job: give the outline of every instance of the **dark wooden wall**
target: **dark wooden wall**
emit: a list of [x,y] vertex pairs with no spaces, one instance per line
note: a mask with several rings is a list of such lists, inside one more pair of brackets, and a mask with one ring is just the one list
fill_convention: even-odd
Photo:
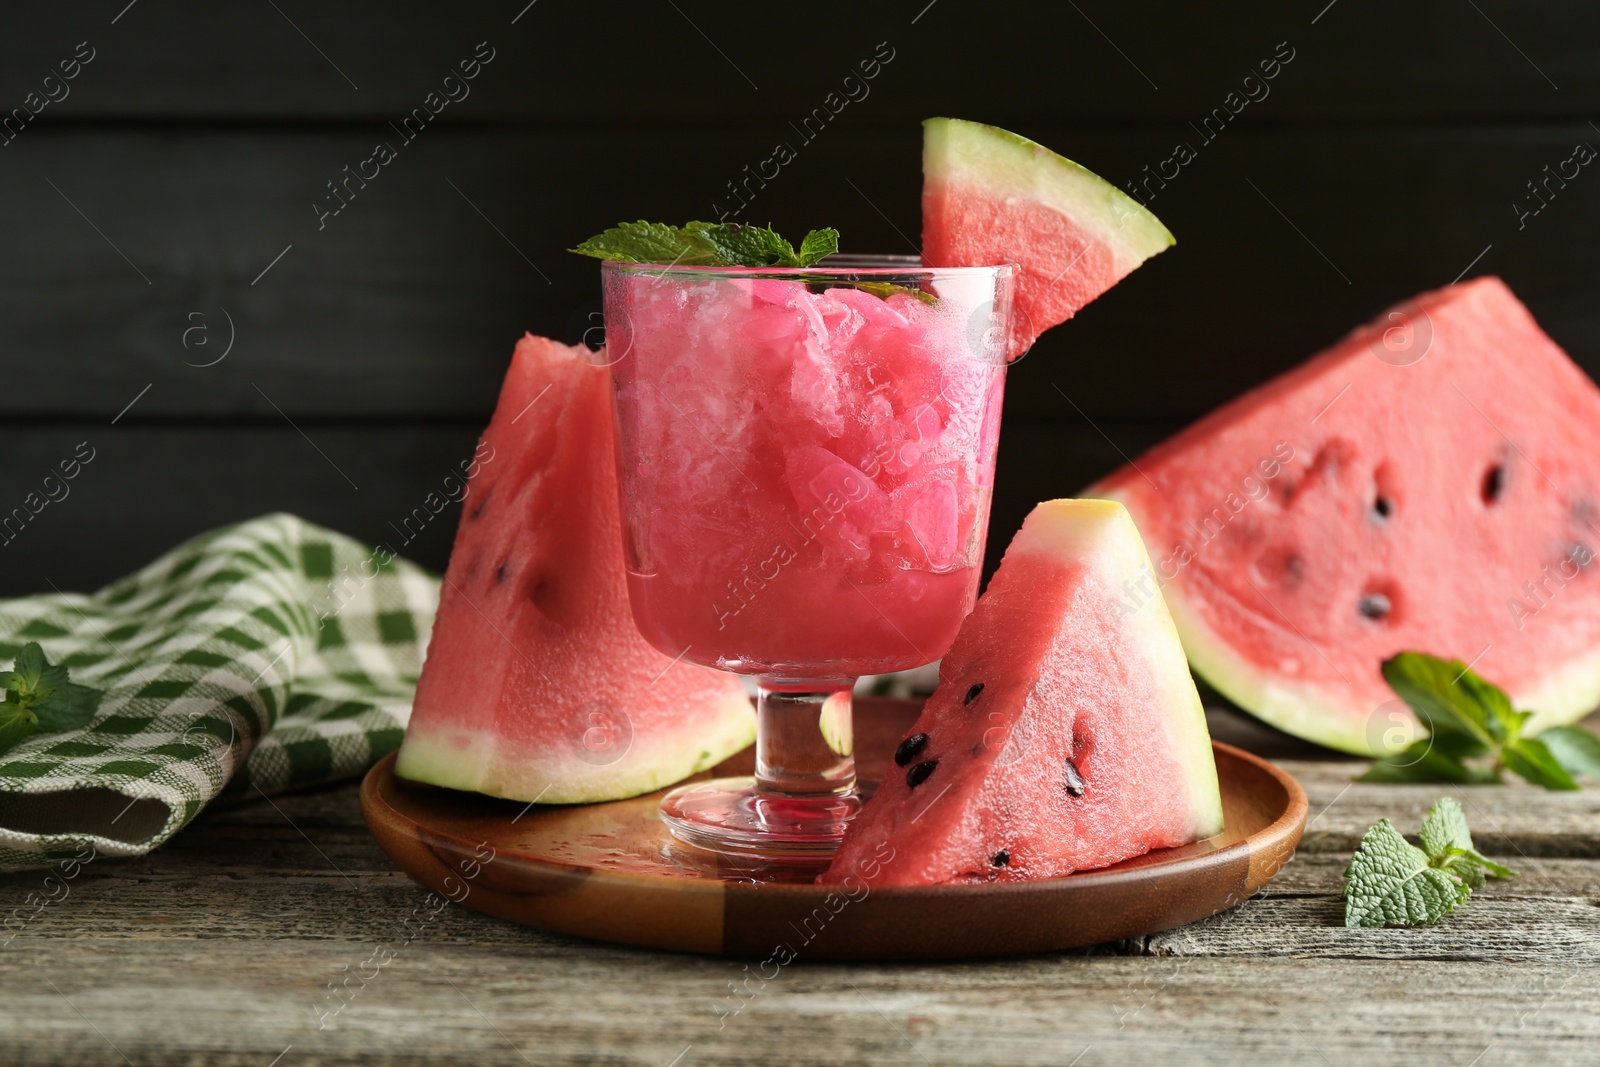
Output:
[[[1600,146],[1600,20],[1584,2],[1310,0],[1285,4],[913,1],[847,5],[547,0],[473,4],[101,1],[12,8],[0,33],[0,112],[63,86],[43,80],[78,52],[95,56],[0,152],[0,514],[16,506],[85,440],[96,457],[0,554],[0,594],[97,586],[212,525],[282,508],[366,538],[381,538],[472,450],[514,339],[525,329],[576,340],[597,307],[597,266],[562,249],[619,218],[704,218],[726,184],[787,140],[799,151],[748,212],[787,231],[835,224],[850,251],[912,252],[919,228],[919,119],[944,113],[998,123],[1053,146],[1119,183],[1189,142],[1199,153],[1150,203],[1180,243],[1043,342],[1012,372],[992,538],[999,549],[1033,500],[1067,494],[1205,410],[1296,361],[1392,302],[1469,273],[1500,273],[1589,372],[1600,372],[1600,166],[1587,166],[1537,215],[1519,221],[1512,205],[1581,141]],[[327,183],[368,156],[483,41],[494,59],[338,216],[317,222]],[[894,56],[811,143],[792,128],[883,43]],[[1295,56],[1209,144],[1193,128],[1283,43]],[[444,513],[410,549],[423,563],[444,564],[455,513]]]

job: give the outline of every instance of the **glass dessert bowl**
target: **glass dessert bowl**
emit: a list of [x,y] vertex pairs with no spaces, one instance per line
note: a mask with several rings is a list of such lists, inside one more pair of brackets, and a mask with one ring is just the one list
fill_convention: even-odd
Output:
[[608,361],[615,387],[624,550],[632,611],[643,636],[666,655],[753,677],[757,686],[756,774],[684,785],[663,798],[661,815],[679,840],[719,852],[770,858],[827,858],[859,805],[852,744],[850,692],[857,677],[918,667],[944,655],[977,595],[989,511],[1015,281],[1012,267],[926,268],[910,257],[833,257],[809,268],[665,266],[607,261],[602,265]]

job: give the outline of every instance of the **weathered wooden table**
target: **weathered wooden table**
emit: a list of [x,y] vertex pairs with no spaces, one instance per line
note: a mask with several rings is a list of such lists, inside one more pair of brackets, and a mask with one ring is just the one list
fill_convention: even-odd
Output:
[[[73,1065],[436,1063],[507,1065],[558,1063],[634,1064],[1107,1063],[1495,1064],[1600,1061],[1600,789],[1557,795],[1518,785],[1470,788],[1351,784],[1362,764],[1294,745],[1226,711],[1213,714],[1214,735],[1274,757],[1307,787],[1312,813],[1300,853],[1266,890],[1233,911],[1179,930],[1081,953],[927,965],[794,964],[727,1018],[731,984],[747,977],[742,962],[639,951],[542,934],[452,906],[432,915],[422,890],[397,871],[363,829],[355,784],[207,814],[169,846],[142,860],[93,862],[3,950],[5,989],[0,998],[0,1065]],[[1519,869],[1520,878],[1490,885],[1436,927],[1381,932],[1342,927],[1341,872],[1363,829],[1385,814],[1413,832],[1429,803],[1446,792],[1462,799],[1481,848]],[[40,871],[0,877],[0,899],[20,904],[44,879]]]

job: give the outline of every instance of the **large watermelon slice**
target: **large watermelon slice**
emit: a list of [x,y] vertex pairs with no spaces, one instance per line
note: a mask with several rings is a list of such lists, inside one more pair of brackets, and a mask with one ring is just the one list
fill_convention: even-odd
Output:
[[528,335],[518,344],[468,488],[438,614],[396,771],[408,779],[521,800],[568,804],[622,798],[660,788],[718,762],[749,744],[754,737],[754,712],[734,677],[662,655],[638,634],[629,609],[622,552],[609,374],[582,350]]
[[1156,572],[1194,668],[1234,702],[1288,732],[1353,753],[1393,750],[1412,735],[1392,717],[1403,709],[1379,672],[1383,660],[1406,649],[1462,660],[1537,713],[1528,731],[1576,719],[1600,702],[1600,580],[1590,565],[1600,532],[1600,391],[1538,326],[1528,311],[1497,278],[1484,278],[1429,293],[1392,310],[1305,364],[1233,401],[1086,492],[1125,501],[1156,557]]
[[924,121],[923,262],[929,266],[1017,264],[1018,276],[1011,358],[1025,352],[1041,332],[1068,319],[1150,257],[1174,244],[1174,238],[1151,212],[1090,171],[1026,138],[992,126],[947,117]]
[[[897,766],[854,820],[822,882],[842,882],[847,876],[880,884],[907,885],[1052,877],[1207,837],[1223,829],[1220,794],[1204,715],[1176,633],[1158,594],[1135,614],[1116,610],[1125,586],[1148,573],[1148,556],[1124,507],[1109,501],[1059,500],[1038,504],[1011,543],[995,575],[940,666],[940,684],[894,757]],[[895,859],[882,863],[886,843]]]

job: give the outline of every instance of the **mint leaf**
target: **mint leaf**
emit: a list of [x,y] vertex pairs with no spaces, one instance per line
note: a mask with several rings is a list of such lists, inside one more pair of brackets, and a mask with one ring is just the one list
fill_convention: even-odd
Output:
[[1489,731],[1495,739],[1503,742],[1512,740],[1519,736],[1523,725],[1532,713],[1514,710],[1508,695],[1502,690],[1469,669],[1465,669],[1455,684],[1467,693],[1474,704],[1487,710]]
[[12,671],[0,672],[0,690],[5,698],[0,703],[0,751],[10,748],[37,730],[57,731],[82,727],[91,720],[103,695],[100,690],[70,682],[68,667],[50,664],[38,642],[30,642],[18,654]]
[[49,664],[47,661],[41,670],[36,688],[41,692],[49,690],[69,683],[69,672],[65,666]]
[[1488,876],[1509,877],[1516,873],[1476,853],[1462,807],[1454,798],[1443,797],[1430,808],[1419,833],[1422,848],[1411,846],[1385,818],[1365,833],[1345,873],[1346,927],[1429,924],[1467,900],[1472,889],[1483,887]]
[[1359,781],[1394,783],[1448,782],[1462,784],[1491,784],[1501,780],[1494,768],[1471,765],[1449,752],[1446,736],[1438,738],[1427,738],[1414,742],[1399,753],[1376,760],[1366,772],[1358,777]]
[[5,687],[14,691],[20,696],[32,693],[39,685],[48,663],[38,642],[29,642],[17,654],[12,672],[8,672],[11,679]]
[[1393,925],[1411,925],[1435,922],[1466,899],[1471,890],[1464,882],[1430,865],[1427,854],[1405,840],[1386,818],[1366,831],[1345,873],[1346,927],[1377,927]]
[[1600,738],[1587,730],[1577,727],[1555,727],[1544,731],[1537,735],[1537,740],[1542,741],[1554,758],[1574,777],[1581,775],[1589,778],[1600,779]]
[[1431,862],[1438,862],[1449,858],[1453,849],[1465,852],[1474,847],[1464,813],[1458,801],[1447,796],[1437,801],[1430,809],[1421,827],[1419,836],[1422,847]]
[[1531,783],[1552,790],[1570,791],[1580,789],[1579,785],[1542,740],[1536,737],[1518,739],[1506,745],[1501,751],[1500,758],[1505,766]]
[[809,267],[829,255],[837,253],[839,246],[839,232],[831,227],[809,231],[801,243],[797,265],[801,267]]
[[[1512,877],[1516,872],[1486,858],[1476,851],[1462,807],[1454,798],[1442,797],[1429,811],[1418,834],[1422,847],[1429,857],[1431,864],[1463,877],[1475,888],[1482,886],[1482,868],[1496,877]],[[1471,868],[1472,876],[1461,875],[1466,868]]]
[[1482,867],[1463,851],[1455,850],[1458,854],[1446,858],[1440,865],[1439,869],[1457,878],[1470,889],[1481,889],[1486,883],[1486,876]]
[[[1481,755],[1504,735],[1504,715],[1512,710],[1506,695],[1476,676],[1461,661],[1445,661],[1423,653],[1403,652],[1384,663],[1381,671],[1391,687],[1412,708],[1433,736],[1461,735],[1458,740],[1465,748],[1463,754]],[[1476,746],[1465,746],[1468,740],[1476,742]]]
[[[1382,664],[1384,677],[1429,730],[1430,738],[1412,744],[1402,753],[1378,759],[1360,780],[1390,782],[1450,781],[1466,784],[1500,781],[1499,769],[1505,767],[1533,784],[1552,790],[1576,790],[1575,773],[1600,777],[1600,738],[1576,728],[1558,728],[1535,739],[1521,736],[1532,713],[1515,709],[1506,693],[1458,661],[1446,661],[1422,653],[1403,652]],[[1493,756],[1493,766],[1485,769],[1465,761],[1478,756]]]
[[1452,850],[1450,863],[1454,863],[1460,858],[1464,858],[1485,869],[1494,877],[1514,877],[1516,872],[1483,856],[1472,848],[1457,848]]
[[773,267],[808,267],[838,250],[838,231],[830,228],[809,231],[798,254],[790,243],[770,228],[736,223],[713,223],[693,221],[682,227],[642,221],[619,224],[569,250],[575,253],[623,262],[666,265]]
[[[102,691],[89,687],[68,682],[64,682],[51,689],[33,705],[32,710],[37,717],[39,727],[47,731],[59,731],[84,727],[91,721],[103,695]],[[64,678],[66,668],[55,668],[61,671]]]
[[624,221],[569,250],[579,254],[624,262],[663,264],[711,265],[720,262],[714,247],[692,229],[640,221],[629,223]]
[[30,710],[15,702],[7,701],[0,704],[0,753],[10,750],[37,730],[38,726],[37,719]]
[[773,230],[749,225],[691,222],[686,228],[699,236],[714,248],[721,264],[757,267],[801,265],[793,247]]

